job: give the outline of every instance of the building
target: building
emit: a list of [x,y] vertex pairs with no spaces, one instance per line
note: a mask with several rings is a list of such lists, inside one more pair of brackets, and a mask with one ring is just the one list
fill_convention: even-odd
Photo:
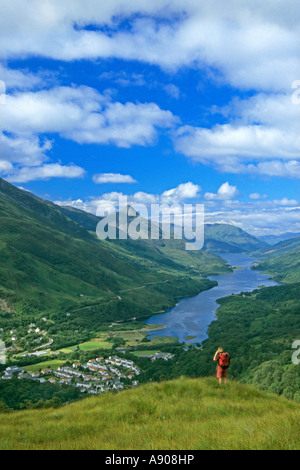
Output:
[[21,368],[16,366],[10,366],[12,367],[7,367],[5,371],[4,370],[5,375],[10,376],[14,375],[12,374],[20,373],[24,372],[24,369]]

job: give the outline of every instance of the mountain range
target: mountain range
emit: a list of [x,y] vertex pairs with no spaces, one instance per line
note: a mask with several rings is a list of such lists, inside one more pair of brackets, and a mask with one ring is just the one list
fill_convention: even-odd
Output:
[[[51,311],[64,312],[95,303],[102,304],[100,318],[105,318],[109,316],[104,304],[110,302],[110,310],[120,318],[131,316],[146,316],[154,311],[154,304],[159,306],[159,310],[169,307],[175,299],[175,290],[179,296],[192,295],[203,288],[203,280],[199,280],[199,273],[202,277],[231,270],[219,255],[226,252],[246,253],[250,254],[254,252],[264,254],[264,264],[283,253],[285,257],[299,248],[300,238],[286,240],[272,247],[265,242],[232,225],[220,224],[205,224],[205,242],[203,250],[195,252],[185,250],[185,240],[99,240],[96,236],[96,227],[101,218],[89,213],[70,207],[62,207],[18,188],[0,178],[0,280],[0,298],[16,311],[26,313]],[[116,297],[122,291],[130,292],[131,288],[136,290],[133,303],[132,296],[124,295],[121,303]],[[161,282],[168,283],[168,288],[163,291],[160,287]],[[149,299],[153,299],[153,305],[149,305]],[[138,291],[144,285],[144,292]]]
[[300,233],[298,232],[288,232],[278,235],[267,235],[259,237],[259,239],[269,244],[270,245],[275,245],[283,241],[295,238],[300,236]]

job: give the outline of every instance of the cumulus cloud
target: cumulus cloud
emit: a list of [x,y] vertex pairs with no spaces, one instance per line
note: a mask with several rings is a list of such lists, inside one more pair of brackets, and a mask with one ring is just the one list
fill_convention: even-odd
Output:
[[[221,0],[212,0],[208,2],[200,2],[196,0],[155,0],[150,2],[142,0],[112,0],[106,4],[88,0],[83,3],[81,0],[63,1],[54,0],[25,2],[19,0],[3,5],[0,23],[0,28],[5,46],[0,49],[0,57],[7,59],[12,58],[38,56],[67,61],[82,59],[113,58],[137,60],[173,70],[183,66],[195,66],[199,68],[217,70],[226,81],[235,87],[247,89],[281,90],[287,88],[291,77],[296,77],[299,69],[298,37],[299,15],[293,14],[295,7],[293,0],[286,0],[284,9],[270,0],[262,2],[255,0],[245,3],[232,0],[225,3]],[[128,27],[122,27],[125,19]]]
[[11,172],[9,172],[8,181],[15,183],[26,183],[30,181],[42,180],[46,180],[50,178],[70,178],[70,179],[83,177],[85,173],[84,169],[76,165],[63,165],[56,163],[52,164],[45,164],[39,167],[24,167],[19,170],[14,170]]
[[[158,136],[158,129],[172,127],[178,120],[171,112],[160,109],[155,103],[128,103],[112,102],[108,96],[100,94],[97,90],[84,86],[65,87],[61,86],[34,91],[16,91],[6,95],[6,104],[2,107],[0,117],[0,137],[1,149],[0,160],[28,167],[40,166],[40,173],[32,171],[32,179],[35,174],[40,180],[44,170],[41,165],[49,161],[48,153],[53,144],[42,136],[50,133],[55,134],[78,143],[114,145],[118,147],[128,148],[134,145],[153,145]],[[5,173],[5,168],[10,169],[8,165],[2,164],[1,170]],[[15,176],[8,173],[9,177],[16,181]],[[22,175],[28,174],[25,168]],[[52,167],[47,166],[48,171]]]
[[13,167],[11,163],[7,161],[3,160],[2,162],[0,159],[0,174],[4,174],[3,173],[7,174],[7,173],[12,171]]
[[238,191],[236,186],[232,186],[227,182],[223,184],[222,184],[220,188],[218,190],[216,194],[212,193],[209,192],[205,193],[204,198],[207,200],[215,200],[222,201],[231,200],[235,198],[239,195],[239,191]]
[[263,195],[259,193],[253,193],[249,195],[249,198],[253,200],[267,199],[268,197],[268,195],[264,194]]
[[161,201],[168,204],[175,204],[187,199],[193,199],[199,196],[199,192],[201,189],[201,187],[190,182],[183,184],[181,184],[175,188],[168,190],[164,191],[161,196]]
[[57,204],[62,205],[69,205],[92,213],[96,213],[103,216],[106,210],[114,208],[116,211],[119,207],[119,203],[122,204],[122,200],[125,200],[124,205],[128,203],[134,207],[142,204],[147,206],[153,204],[166,204],[171,205],[184,203],[186,201],[200,197],[199,196],[200,186],[189,182],[181,184],[174,188],[167,190],[160,194],[153,194],[140,191],[130,195],[125,195],[124,193],[113,191],[115,192],[105,193],[96,198],[91,198],[87,201],[77,200],[56,201]]
[[41,139],[35,135],[31,134],[23,134],[5,133],[0,130],[0,162],[6,162],[15,163],[20,165],[37,166],[47,160],[47,153],[52,147],[52,143],[47,139]]
[[295,160],[290,160],[292,161],[285,162],[278,160],[272,160],[274,161],[264,162],[254,165],[249,164],[248,166],[241,167],[241,172],[259,174],[271,176],[282,177],[280,178],[287,177],[300,178],[300,162]]
[[285,197],[280,200],[274,200],[274,203],[280,206],[293,207],[298,205],[299,204],[297,200],[293,199],[289,200],[289,199]]
[[[212,166],[221,172],[300,178],[300,116],[298,107],[291,103],[291,85],[298,77],[300,62],[298,47],[300,18],[295,9],[294,0],[286,0],[285,4],[271,0],[246,2],[214,0],[207,2],[196,0],[138,0],[113,0],[106,2],[71,0],[39,0],[6,2],[0,0],[1,10],[0,27],[1,35],[0,58],[5,61],[38,57],[68,62],[83,59],[88,60],[114,58],[157,65],[165,70],[174,72],[186,66],[203,71],[216,83],[227,84],[237,89],[251,91],[252,97],[233,101],[223,108],[213,110],[222,115],[222,123],[210,128],[182,125],[178,130],[173,129],[181,123],[170,111],[161,109],[156,103],[115,102],[106,95],[86,86],[54,86],[45,74],[29,72],[25,69],[14,70],[0,65],[0,79],[7,81],[6,106],[1,108],[0,123],[0,171],[5,175],[22,166],[40,168],[53,163],[48,160],[52,143],[43,136],[50,133],[81,144],[114,145],[121,148],[129,148],[134,145],[146,146],[155,144],[160,132],[173,130],[174,149],[193,161]],[[149,86],[142,74],[119,71],[100,76],[122,86]],[[177,85],[170,83],[163,89],[176,100],[182,95]],[[212,194],[211,201],[223,195]],[[173,193],[174,201],[178,196],[178,190]]]
[[205,163],[213,162],[224,168],[232,168],[241,161],[248,161],[268,159],[274,158],[274,156],[285,160],[298,158],[299,154],[299,139],[293,140],[297,136],[293,133],[289,133],[277,128],[269,128],[257,125],[243,126],[237,126],[230,124],[216,126],[212,129],[198,128],[194,128],[190,126],[185,126],[180,129],[177,134],[178,138],[175,143],[177,151],[180,151],[193,159]]
[[47,84],[51,84],[55,79],[52,73],[45,71],[37,73],[33,73],[27,69],[13,69],[6,67],[2,64],[0,64],[0,79],[5,83],[6,91],[17,90],[30,90],[39,87],[43,87]]
[[190,159],[206,165],[210,165],[223,172],[257,174],[284,177],[300,177],[299,167],[300,163],[300,114],[297,106],[293,105],[290,94],[272,94],[259,94],[244,100],[235,99],[225,107],[219,109],[213,108],[213,111],[221,114],[231,122],[223,124],[218,124],[210,128],[187,126],[181,126],[174,134],[174,145],[176,150],[182,153]]
[[280,207],[274,203],[272,206],[265,208],[256,202],[256,205],[251,205],[238,207],[233,210],[207,211],[205,213],[205,219],[206,223],[225,223],[235,225],[256,236],[271,235],[277,235],[289,232],[299,232],[300,228],[300,207],[288,208]]
[[96,184],[113,183],[127,183],[129,184],[136,183],[136,181],[132,176],[112,173],[104,173],[100,174],[97,174],[93,176],[93,180]]
[[34,92],[15,93],[7,96],[6,105],[3,109],[0,118],[0,127],[6,131],[18,134],[30,133],[34,134],[49,133],[55,133],[79,143],[96,143],[107,144],[112,143],[120,147],[129,147],[133,145],[147,145],[153,143],[157,135],[157,128],[165,128],[172,127],[178,120],[171,112],[160,109],[155,103],[128,103],[113,102],[106,96],[102,95],[95,89],[84,86],[72,87],[55,87],[48,90],[41,90]]
[[[93,1],[69,0],[62,2],[54,0],[24,2],[17,0],[3,6],[0,21],[2,44],[0,57],[4,59],[16,59],[36,56],[68,61],[83,59],[114,58],[144,62],[174,71],[187,66],[204,70],[213,81],[227,83],[238,89],[262,91],[248,100],[238,100],[219,110],[229,121],[211,128],[183,126],[174,134],[174,149],[191,159],[225,172],[290,177],[300,177],[299,160],[300,149],[298,108],[291,103],[291,84],[298,76],[300,61],[298,50],[300,16],[294,13],[294,1],[287,0],[284,7],[272,0],[244,2],[213,0],[204,3],[196,0],[155,0],[150,2],[131,0],[112,0],[105,4]],[[80,143],[103,144],[126,148],[136,145],[154,145],[159,129],[169,129],[179,122],[171,112],[163,110],[155,103],[113,102],[92,88],[86,87],[54,87],[45,89],[45,77],[25,70],[10,70],[2,65],[0,73],[7,77],[7,84],[14,90],[22,89],[23,93],[9,94],[2,119],[6,126],[1,129],[17,135],[9,140],[26,141],[26,147],[35,146],[34,152],[44,154],[45,150],[38,137],[44,133],[57,133],[62,137]],[[140,74],[120,73],[112,72],[111,79],[120,85],[145,86],[145,78]],[[177,100],[180,96],[180,89],[172,83],[165,85],[165,91]],[[42,89],[35,92],[23,92],[39,85]]]

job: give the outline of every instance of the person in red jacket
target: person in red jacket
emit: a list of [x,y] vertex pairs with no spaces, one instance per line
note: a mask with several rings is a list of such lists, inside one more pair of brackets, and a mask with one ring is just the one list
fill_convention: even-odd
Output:
[[214,361],[218,362],[217,373],[217,378],[219,379],[219,383],[222,383],[222,379],[223,380],[225,384],[227,380],[227,370],[230,364],[230,357],[228,353],[224,352],[224,349],[220,347],[216,352],[213,359]]

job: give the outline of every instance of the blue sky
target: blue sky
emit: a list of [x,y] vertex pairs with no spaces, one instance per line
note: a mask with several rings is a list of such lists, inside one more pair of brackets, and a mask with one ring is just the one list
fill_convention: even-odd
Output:
[[0,20],[0,74],[2,99],[0,106],[0,176],[16,185],[53,201],[93,212],[107,203],[116,204],[120,193],[128,195],[130,202],[205,203],[206,222],[233,223],[256,235],[277,234],[288,231],[300,232],[299,180],[300,176],[300,107],[291,95],[300,87],[299,31],[300,11],[291,0],[236,2],[190,0],[116,1],[75,0],[15,1],[8,4],[1,0],[3,14]]

